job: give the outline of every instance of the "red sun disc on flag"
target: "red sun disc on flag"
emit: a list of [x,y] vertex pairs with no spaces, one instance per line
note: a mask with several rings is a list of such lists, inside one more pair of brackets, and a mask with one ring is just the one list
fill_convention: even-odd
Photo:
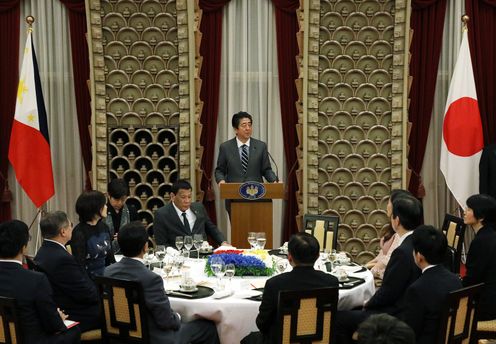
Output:
[[475,99],[467,97],[463,97],[451,103],[445,116],[443,126],[443,136],[448,150],[455,155],[465,157],[472,156],[484,148],[483,138],[482,125],[479,113],[478,103]]

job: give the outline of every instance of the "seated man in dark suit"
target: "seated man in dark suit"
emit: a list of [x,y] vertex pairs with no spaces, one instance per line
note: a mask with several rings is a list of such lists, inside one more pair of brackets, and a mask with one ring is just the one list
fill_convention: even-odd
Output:
[[319,256],[320,247],[318,241],[311,235],[303,231],[292,236],[288,244],[288,260],[293,268],[292,271],[278,275],[269,279],[265,285],[262,300],[256,322],[257,326],[260,330],[260,333],[252,333],[244,339],[243,343],[274,343],[275,322],[277,311],[279,292],[283,290],[305,290],[326,287],[338,287],[339,284],[337,278],[332,275],[314,269],[315,262]]
[[75,326],[68,330],[63,321],[67,316],[56,307],[52,297],[52,290],[46,276],[42,273],[24,269],[22,263],[29,239],[29,233],[27,225],[20,221],[14,220],[0,224],[0,296],[15,298],[17,303],[17,309],[23,338],[22,343],[26,344],[79,343],[80,339],[80,327]]
[[192,188],[189,182],[185,180],[179,180],[171,186],[171,202],[157,210],[155,215],[153,228],[155,239],[157,244],[175,247],[175,242],[176,236],[192,236],[195,234],[202,234],[205,240],[207,239],[206,235],[210,236],[217,245],[226,244],[225,239],[223,235],[214,223],[209,218],[202,203],[196,202],[192,203]]
[[423,214],[422,206],[418,200],[413,197],[402,197],[393,202],[391,221],[392,226],[395,231],[400,237],[400,244],[392,254],[385,270],[382,285],[365,305],[363,310],[343,311],[338,313],[336,329],[339,343],[348,343],[359,324],[372,314],[377,313],[387,313],[393,315],[398,314],[398,304],[404,298],[406,289],[420,276],[420,269],[417,267],[413,258],[413,247],[411,235],[414,229],[420,225]]
[[98,293],[95,284],[90,279],[87,273],[84,269],[66,249],[65,246],[72,236],[72,224],[65,213],[60,211],[46,214],[40,223],[41,233],[44,240],[35,258],[35,262],[40,269],[47,275],[53,289],[55,302],[68,314],[70,319],[76,321],[80,322],[81,331],[85,331],[99,327],[99,312]]
[[145,267],[143,260],[144,253],[148,251],[148,235],[144,226],[141,222],[133,222],[121,228],[118,237],[119,245],[124,256],[120,261],[105,268],[104,276],[114,278],[138,281],[142,283],[147,310],[149,335],[151,344],[165,344],[198,343],[212,344],[219,343],[216,327],[212,322],[205,320],[197,320],[187,323],[181,323],[179,315],[172,310],[164,288],[163,280],[160,275],[156,274]]
[[443,233],[431,226],[419,226],[411,236],[413,244],[415,262],[422,271],[422,275],[414,282],[410,285],[405,294],[403,302],[399,305],[400,311],[397,316],[408,324],[415,331],[417,344],[433,344],[438,342],[437,338],[441,313],[444,303],[449,292],[462,288],[462,284],[458,276],[447,270],[442,264],[446,255],[447,247],[447,240]]

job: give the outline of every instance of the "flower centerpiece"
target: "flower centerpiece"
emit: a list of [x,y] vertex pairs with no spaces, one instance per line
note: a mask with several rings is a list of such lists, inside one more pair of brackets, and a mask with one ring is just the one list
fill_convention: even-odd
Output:
[[221,250],[214,252],[214,254],[209,257],[205,266],[205,271],[209,276],[213,276],[214,274],[211,269],[210,264],[213,257],[219,257],[223,260],[224,264],[235,264],[235,276],[269,276],[273,274],[275,270],[274,264],[272,258],[268,255],[266,251],[260,250],[254,250],[248,251],[232,249],[233,250]]

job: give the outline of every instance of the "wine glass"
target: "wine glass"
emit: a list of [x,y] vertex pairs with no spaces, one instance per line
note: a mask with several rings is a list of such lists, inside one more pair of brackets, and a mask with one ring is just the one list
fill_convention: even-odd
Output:
[[176,236],[175,243],[175,245],[179,252],[182,248],[184,243],[184,237],[182,236]]
[[166,259],[165,262],[165,266],[164,264],[163,270],[166,275],[166,283],[168,289],[169,283],[169,276],[173,268],[173,261],[170,259]]
[[188,257],[190,252],[190,251],[193,246],[193,240],[192,236],[185,236],[184,239],[184,247],[188,252]]
[[165,259],[166,253],[165,246],[163,245],[157,245],[155,252],[155,255],[160,264],[159,263],[159,268],[162,268],[164,257]]
[[256,233],[254,232],[248,232],[248,238],[247,238],[250,245],[251,249],[255,249],[254,248],[256,244]]
[[279,259],[276,264],[276,268],[279,273],[281,273],[285,272],[288,264],[288,261],[285,259]]
[[197,257],[199,260],[199,257],[200,249],[203,243],[203,235],[201,234],[194,234],[193,238],[193,242],[194,246],[197,251]]
[[257,248],[263,250],[265,246],[266,242],[266,236],[265,232],[259,232],[257,233],[256,234],[256,244]]
[[219,289],[221,289],[222,283],[222,278],[224,275],[226,271],[226,267],[222,258],[217,256],[212,256],[211,260],[210,261],[210,267],[215,276],[217,277],[218,281],[218,285]]

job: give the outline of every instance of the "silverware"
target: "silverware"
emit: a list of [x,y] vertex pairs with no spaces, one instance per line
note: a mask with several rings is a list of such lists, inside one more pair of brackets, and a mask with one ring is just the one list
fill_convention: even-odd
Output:
[[193,295],[179,292],[175,291],[166,291],[167,296],[168,295],[172,295],[172,296],[176,295],[177,296],[181,296],[191,298],[193,297]]

